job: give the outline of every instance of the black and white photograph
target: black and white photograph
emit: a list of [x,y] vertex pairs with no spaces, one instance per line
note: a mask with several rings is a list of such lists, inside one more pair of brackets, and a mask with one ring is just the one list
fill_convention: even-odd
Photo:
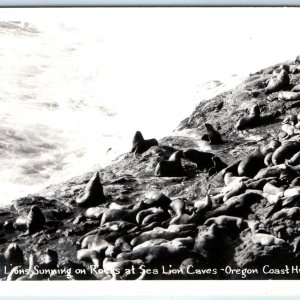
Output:
[[300,8],[296,7],[76,7],[52,8],[33,7],[29,8],[0,8],[0,191],[0,277],[2,281],[119,280],[288,280],[300,280],[300,55],[299,24]]

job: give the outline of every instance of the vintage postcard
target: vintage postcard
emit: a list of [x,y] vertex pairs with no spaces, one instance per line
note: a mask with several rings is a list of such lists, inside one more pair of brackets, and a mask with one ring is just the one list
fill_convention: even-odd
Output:
[[298,23],[300,8],[231,8],[187,7],[71,8],[0,8],[0,15],[0,99],[1,103],[0,146],[0,177],[1,197],[0,220],[0,276],[2,281],[123,280],[183,280],[211,282],[241,280],[292,280],[300,278],[300,42],[298,38]]

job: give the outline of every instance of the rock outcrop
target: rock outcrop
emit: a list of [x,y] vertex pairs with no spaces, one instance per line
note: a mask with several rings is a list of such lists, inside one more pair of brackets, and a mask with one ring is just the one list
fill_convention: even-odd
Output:
[[[297,117],[300,111],[300,101],[290,93],[300,84],[299,60],[273,66],[252,74],[234,89],[200,103],[189,117],[182,121],[174,134],[141,148],[134,139],[134,150],[119,157],[110,165],[94,173],[87,173],[60,184],[50,186],[39,193],[15,200],[11,206],[0,209],[0,277],[4,280],[120,279],[297,279],[300,275],[295,271],[299,262],[300,244],[300,168],[297,154],[300,150],[300,137],[297,126]],[[226,138],[226,143],[212,145],[201,138],[206,132],[207,123],[221,131]],[[31,217],[33,209],[39,217]],[[23,274],[17,271],[28,270]]]

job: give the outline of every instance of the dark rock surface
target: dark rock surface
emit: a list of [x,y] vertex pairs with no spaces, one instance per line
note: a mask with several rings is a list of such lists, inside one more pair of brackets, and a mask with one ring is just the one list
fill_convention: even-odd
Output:
[[[200,103],[189,117],[182,121],[174,134],[163,139],[143,153],[127,153],[119,157],[110,165],[98,171],[106,200],[96,208],[79,207],[75,200],[85,193],[85,188],[94,173],[88,173],[49,187],[38,193],[15,200],[10,207],[0,208],[0,277],[5,280],[23,279],[48,280],[81,279],[296,279],[300,276],[295,270],[299,264],[297,239],[300,235],[300,216],[286,216],[272,222],[268,215],[276,203],[283,201],[282,208],[290,195],[287,191],[300,194],[296,186],[290,186],[290,182],[300,174],[288,170],[284,164],[275,177],[265,179],[274,186],[274,192],[264,190],[265,182],[256,186],[252,177],[242,179],[236,172],[231,173],[230,181],[238,180],[225,185],[222,171],[212,176],[200,170],[199,166],[182,156],[181,161],[185,176],[175,177],[155,177],[155,168],[159,162],[168,160],[175,151],[193,149],[210,152],[229,165],[246,157],[260,145],[266,145],[271,139],[278,139],[282,144],[289,140],[300,140],[298,133],[287,137],[281,132],[282,121],[289,115],[298,115],[300,108],[298,101],[286,101],[278,98],[279,92],[265,93],[268,82],[282,66],[278,64],[250,75],[247,79],[234,89]],[[6,250],[11,243],[15,243],[22,249],[25,261],[20,268],[29,269],[28,274],[16,275],[9,271],[17,266],[5,257]],[[261,120],[257,127],[242,131],[235,129],[235,125],[242,116],[246,116],[254,105],[259,105]],[[34,233],[28,233],[29,211],[34,204],[39,207],[46,219],[42,229]],[[211,145],[200,138],[206,133],[204,123],[211,123],[228,141],[220,145]],[[203,223],[209,218],[226,215],[237,217],[247,224],[246,228],[229,225],[228,221],[207,226]],[[284,90],[289,91],[300,82],[300,73],[296,72],[298,62],[285,62],[290,68],[290,85]],[[246,185],[224,201],[223,196],[242,182]],[[34,270],[52,270],[52,274],[33,273],[32,266],[39,266]],[[58,261],[53,262],[49,249],[56,250]],[[279,196],[277,188],[283,188]]]

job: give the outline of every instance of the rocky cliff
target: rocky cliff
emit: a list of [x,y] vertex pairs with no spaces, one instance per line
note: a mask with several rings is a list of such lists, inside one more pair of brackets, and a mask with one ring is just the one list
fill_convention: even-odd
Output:
[[38,193],[15,200],[12,206],[0,209],[0,251],[1,255],[0,278],[11,280],[112,279],[298,279],[300,226],[300,186],[298,178],[300,160],[297,156],[300,150],[300,141],[298,115],[300,104],[300,65],[298,59],[269,67],[253,74],[235,88],[199,104],[191,115],[181,122],[175,132],[147,150],[138,147],[119,157],[112,164],[98,172],[99,176],[91,172],[57,185],[53,185]]

